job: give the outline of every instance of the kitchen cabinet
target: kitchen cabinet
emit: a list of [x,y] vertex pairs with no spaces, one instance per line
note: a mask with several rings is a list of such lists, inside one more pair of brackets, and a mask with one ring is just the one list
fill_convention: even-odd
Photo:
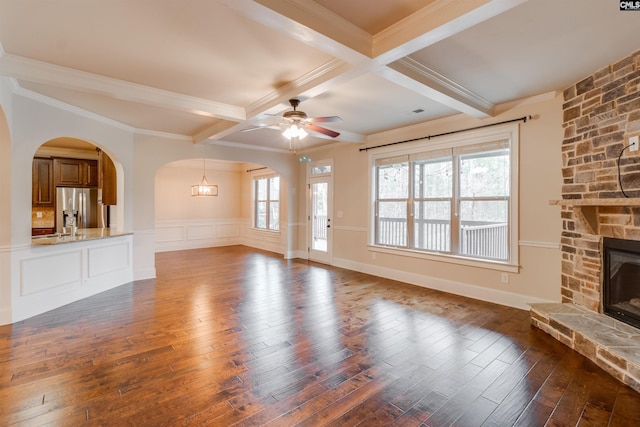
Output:
[[91,187],[98,187],[99,181],[99,166],[97,160],[85,160],[85,169],[84,171],[85,175],[84,177],[85,181],[84,186]]
[[40,236],[53,234],[55,233],[55,229],[53,228],[32,228],[32,236]]
[[98,187],[98,160],[93,160],[66,158],[54,158],[54,178],[55,186],[72,187]]
[[116,171],[114,163],[104,151],[99,151],[99,161],[98,159],[99,170],[98,174],[99,178],[99,183],[98,187],[102,190],[102,205],[117,205],[117,188]]
[[32,165],[32,207],[53,207],[55,204],[55,191],[53,165],[53,160],[50,158],[34,158]]

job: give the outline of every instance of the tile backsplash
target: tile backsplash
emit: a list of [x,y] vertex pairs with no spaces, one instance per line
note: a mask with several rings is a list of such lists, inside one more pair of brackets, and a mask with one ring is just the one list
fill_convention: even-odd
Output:
[[[55,228],[55,209],[52,207],[32,207],[32,228]],[[38,213],[42,214],[39,217]]]

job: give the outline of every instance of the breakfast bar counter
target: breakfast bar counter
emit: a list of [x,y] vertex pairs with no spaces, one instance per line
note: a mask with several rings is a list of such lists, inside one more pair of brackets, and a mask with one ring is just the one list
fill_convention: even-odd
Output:
[[87,229],[79,229],[74,233],[59,233],[48,235],[38,236],[32,237],[32,246],[47,246],[101,239],[129,235],[134,234],[129,232],[121,232],[107,228],[89,228]]

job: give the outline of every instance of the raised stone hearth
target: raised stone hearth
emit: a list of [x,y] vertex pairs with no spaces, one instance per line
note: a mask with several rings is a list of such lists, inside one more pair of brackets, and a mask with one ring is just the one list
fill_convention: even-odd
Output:
[[624,383],[640,392],[640,330],[603,314],[597,313],[574,304],[531,304],[531,318],[532,324],[583,355]]

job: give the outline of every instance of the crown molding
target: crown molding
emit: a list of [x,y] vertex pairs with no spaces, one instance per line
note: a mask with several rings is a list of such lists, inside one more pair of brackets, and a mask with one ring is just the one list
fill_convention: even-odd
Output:
[[1,54],[0,59],[0,75],[41,84],[65,88],[71,90],[82,91],[98,95],[187,112],[189,113],[235,121],[243,121],[247,117],[243,108],[221,103],[205,99],[181,94],[85,72],[9,54]]
[[[387,78],[426,96],[447,106],[475,117],[485,117],[492,116],[495,107],[492,103],[448,78],[411,58],[407,57],[390,64],[383,72]],[[392,70],[400,74],[394,77]]]
[[150,130],[144,129],[134,128],[134,133],[136,134],[152,136],[177,140],[188,142],[193,142],[193,138],[187,135],[176,134],[165,132]]
[[[289,99],[296,97],[314,97],[340,82],[350,78],[351,65],[339,59],[333,59],[327,62],[283,86],[251,104],[247,108],[247,120],[263,114],[278,114],[289,107]],[[193,137],[195,143],[199,143],[209,139],[219,139],[243,129],[237,123],[217,123],[201,131]]]
[[15,95],[22,96],[58,109],[92,120],[96,121],[130,132],[136,131],[136,129],[130,126],[103,116],[55,99],[32,91],[24,88],[18,85],[13,92]]
[[293,154],[287,149],[281,149],[263,146],[253,145],[233,142],[220,140],[209,141],[211,145],[222,146],[244,149],[254,151],[262,151],[279,153],[288,154]]
[[276,114],[290,107],[288,100],[297,96],[313,97],[323,92],[329,88],[325,86],[331,80],[338,78],[341,79],[353,66],[339,59],[335,58],[327,62],[279,88],[251,104],[247,108],[247,117],[251,118],[261,114]]

